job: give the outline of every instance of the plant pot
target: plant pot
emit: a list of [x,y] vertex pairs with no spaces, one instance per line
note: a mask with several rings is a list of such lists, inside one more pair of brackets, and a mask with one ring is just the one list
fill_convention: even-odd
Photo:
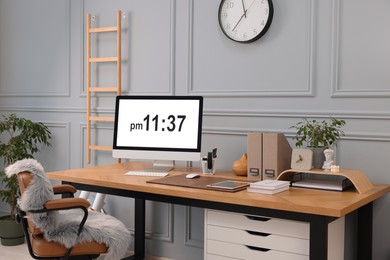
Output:
[[19,245],[24,243],[24,233],[22,225],[18,223],[14,220],[10,220],[8,216],[4,216],[0,218],[0,231],[1,245],[6,246],[10,246]]
[[317,169],[321,169],[325,160],[324,150],[326,150],[322,147],[307,147],[313,151],[313,168]]

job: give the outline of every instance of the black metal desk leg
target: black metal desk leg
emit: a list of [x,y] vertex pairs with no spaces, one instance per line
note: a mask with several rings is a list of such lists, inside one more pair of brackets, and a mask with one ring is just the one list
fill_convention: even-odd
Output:
[[372,260],[372,242],[373,242],[372,238],[373,230],[372,232],[373,226],[373,203],[370,203],[358,209],[358,221],[357,225],[358,233],[358,242],[357,240],[358,248],[358,254],[357,256],[358,260]]
[[327,260],[328,244],[328,224],[327,217],[317,216],[313,216],[313,217],[310,222],[310,260]]
[[134,228],[135,232],[134,237],[135,235],[134,248],[134,256],[136,260],[140,260],[145,258],[145,201],[146,200],[142,199],[135,198],[135,209]]

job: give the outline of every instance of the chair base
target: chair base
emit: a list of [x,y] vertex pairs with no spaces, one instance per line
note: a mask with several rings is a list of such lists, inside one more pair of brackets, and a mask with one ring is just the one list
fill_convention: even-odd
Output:
[[91,255],[87,256],[72,256],[67,259],[71,260],[80,260],[95,259],[97,258],[101,255]]

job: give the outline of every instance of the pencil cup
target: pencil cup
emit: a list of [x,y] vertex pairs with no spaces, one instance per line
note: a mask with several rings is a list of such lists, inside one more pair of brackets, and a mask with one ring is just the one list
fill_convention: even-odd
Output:
[[203,158],[201,161],[202,170],[203,174],[209,175],[213,175],[215,173],[216,169],[216,159],[214,158],[212,159],[212,163],[211,168],[209,168],[210,166],[207,160],[207,158]]

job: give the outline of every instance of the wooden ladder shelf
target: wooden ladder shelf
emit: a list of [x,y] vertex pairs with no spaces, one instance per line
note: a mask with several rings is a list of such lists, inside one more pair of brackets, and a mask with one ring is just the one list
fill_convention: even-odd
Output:
[[[112,146],[91,145],[91,126],[93,122],[114,122],[114,116],[102,116],[92,115],[91,100],[91,93],[114,93],[117,95],[121,95],[121,65],[122,61],[121,56],[121,22],[122,12],[117,10],[117,25],[112,27],[91,28],[91,14],[87,14],[87,84],[87,163],[89,164],[91,161],[91,154],[92,150],[108,151],[112,151]],[[117,33],[117,49],[115,57],[92,57],[91,52],[91,35],[94,33],[106,33],[108,32],[113,32]],[[91,64],[94,63],[108,63],[106,62],[116,63],[117,71],[117,79],[116,86],[108,87],[96,86],[92,87],[91,78]]]

